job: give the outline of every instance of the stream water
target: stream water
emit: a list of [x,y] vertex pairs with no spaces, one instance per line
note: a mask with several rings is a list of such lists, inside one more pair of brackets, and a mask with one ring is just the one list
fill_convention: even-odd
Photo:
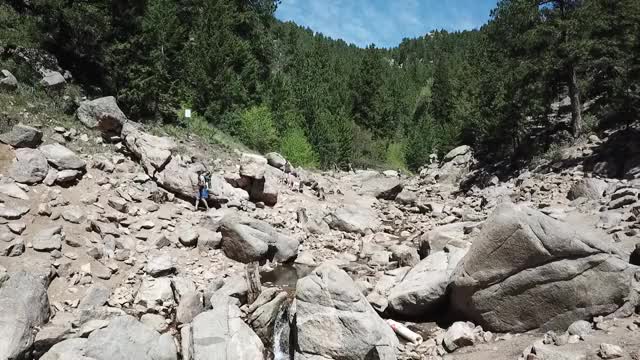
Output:
[[293,360],[293,355],[290,350],[291,335],[289,317],[290,301],[284,302],[279,311],[275,321],[273,335],[273,360]]

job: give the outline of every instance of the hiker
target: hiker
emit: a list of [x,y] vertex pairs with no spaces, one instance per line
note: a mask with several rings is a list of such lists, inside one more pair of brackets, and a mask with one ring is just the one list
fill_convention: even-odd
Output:
[[210,181],[210,174],[206,171],[200,170],[197,172],[198,176],[198,193],[196,194],[195,211],[197,211],[201,200],[203,202],[207,211],[209,210],[208,202]]

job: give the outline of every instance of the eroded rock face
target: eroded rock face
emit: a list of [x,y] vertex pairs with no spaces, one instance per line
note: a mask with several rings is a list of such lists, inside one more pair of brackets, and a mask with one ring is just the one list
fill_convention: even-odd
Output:
[[522,332],[536,328],[564,330],[574,321],[612,313],[620,308],[629,294],[634,273],[640,269],[622,259],[615,248],[603,241],[607,238],[594,230],[590,232],[586,224],[571,224],[557,221],[535,210],[507,203],[500,205],[486,222],[482,230],[458,268],[452,286],[451,302],[454,309],[487,330],[502,332]]
[[396,348],[399,342],[392,330],[376,313],[353,281],[345,272],[330,264],[323,264],[306,277],[299,280],[296,289],[296,311],[294,329],[295,333],[296,357],[303,359],[312,358],[353,360],[360,359],[396,359]]
[[30,347],[34,340],[35,328],[43,325],[49,319],[49,304],[45,279],[28,273],[14,273],[8,280],[4,282],[0,288],[0,359],[13,359],[20,358]]

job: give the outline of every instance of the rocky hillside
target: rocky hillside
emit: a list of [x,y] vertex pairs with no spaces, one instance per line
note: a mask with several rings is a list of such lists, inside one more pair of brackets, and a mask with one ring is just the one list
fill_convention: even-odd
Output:
[[[0,136],[0,202],[0,359],[146,359],[150,360],[269,359],[542,359],[639,358],[638,305],[640,250],[635,250],[638,241],[640,181],[613,179],[620,174],[632,179],[637,172],[633,156],[617,160],[612,149],[631,133],[627,129],[565,149],[533,170],[501,179],[476,166],[471,148],[463,146],[432,162],[418,176],[406,177],[393,171],[318,172],[294,168],[279,154],[213,153],[189,141],[157,136],[125,116],[112,96],[79,103],[72,128],[51,128],[32,116]],[[212,172],[208,211],[194,208],[198,170]],[[6,73],[2,85],[13,82]]]

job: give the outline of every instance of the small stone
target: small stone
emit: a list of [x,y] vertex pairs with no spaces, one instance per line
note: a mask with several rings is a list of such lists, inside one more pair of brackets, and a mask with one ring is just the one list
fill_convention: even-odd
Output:
[[618,346],[610,344],[604,343],[602,343],[599,350],[598,355],[603,359],[613,359],[620,358],[624,356],[624,353],[622,349]]

